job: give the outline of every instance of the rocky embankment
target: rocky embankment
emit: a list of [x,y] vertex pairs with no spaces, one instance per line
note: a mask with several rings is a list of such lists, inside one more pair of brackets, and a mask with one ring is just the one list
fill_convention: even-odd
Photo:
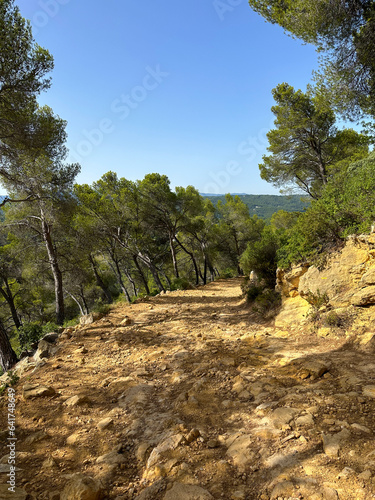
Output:
[[[15,386],[17,423],[16,493],[9,493],[6,486],[8,466],[6,392],[2,397],[1,408],[0,499],[73,500],[126,499],[139,500],[246,500],[305,499],[346,500],[375,498],[375,368],[372,324],[365,324],[360,314],[368,314],[371,308],[357,312],[356,321],[362,321],[361,342],[356,332],[335,324],[324,336],[317,336],[318,329],[306,319],[284,328],[285,315],[276,323],[260,323],[241,297],[240,279],[218,281],[198,290],[173,292],[129,306],[117,306],[105,318],[67,330],[56,339],[46,338],[35,357],[22,361],[21,378]],[[370,269],[366,262],[358,264],[365,273]]]

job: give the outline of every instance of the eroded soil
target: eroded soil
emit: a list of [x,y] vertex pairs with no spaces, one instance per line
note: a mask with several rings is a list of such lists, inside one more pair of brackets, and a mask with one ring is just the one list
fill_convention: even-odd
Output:
[[[57,352],[34,369],[32,363],[16,386],[17,486],[34,499],[57,499],[75,473],[81,473],[100,481],[104,499],[162,500],[176,483],[199,485],[216,499],[232,500],[305,499],[351,500],[375,498],[375,361],[372,349],[355,346],[346,336],[319,338],[307,326],[297,326],[291,331],[276,330],[271,323],[260,323],[241,297],[240,279],[221,280],[199,289],[169,293],[129,306],[117,306],[104,318],[61,335],[57,342]],[[1,427],[0,482],[7,483],[7,450],[6,392],[0,406]],[[56,394],[25,399],[22,390],[27,383],[53,388]]]

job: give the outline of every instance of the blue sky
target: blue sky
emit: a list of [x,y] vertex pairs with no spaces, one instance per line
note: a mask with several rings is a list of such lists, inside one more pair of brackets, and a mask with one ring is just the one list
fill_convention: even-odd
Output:
[[258,165],[267,147],[266,133],[273,124],[271,89],[285,81],[304,91],[311,78],[312,70],[317,68],[317,57],[313,48],[289,37],[279,27],[268,24],[250,9],[246,0],[158,0],[107,0],[15,0],[23,16],[31,20],[36,41],[51,52],[55,60],[52,88],[40,98],[40,103],[50,105],[56,113],[66,120],[71,161],[79,161],[83,170],[77,180],[81,183],[92,183],[109,170],[116,171],[119,176],[134,180],[154,171],[170,177],[172,187],[192,185],[202,192],[244,192],[252,194],[278,194],[278,189],[260,179]]

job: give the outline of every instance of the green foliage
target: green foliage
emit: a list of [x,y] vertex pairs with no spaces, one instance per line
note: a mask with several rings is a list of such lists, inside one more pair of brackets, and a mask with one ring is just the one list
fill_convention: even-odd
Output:
[[109,313],[111,309],[111,305],[107,303],[103,303],[100,299],[94,306],[93,308],[93,312],[96,312],[104,316],[108,314]]
[[241,286],[242,292],[244,297],[246,298],[247,302],[253,302],[261,293],[264,288],[264,287],[261,286],[254,283],[247,278],[246,278]]
[[21,351],[30,349],[31,345],[37,342],[43,335],[43,329],[41,325],[36,323],[29,323],[23,325],[19,330],[19,342]]
[[233,278],[235,275],[234,270],[230,268],[225,268],[220,274],[220,278],[227,279]]
[[[60,326],[55,323],[55,322],[50,321],[48,322],[42,326],[42,336],[47,334],[49,333],[56,332],[61,328],[61,324]],[[64,328],[66,324],[67,323],[64,323]]]
[[172,280],[171,289],[172,290],[188,290],[193,288],[193,287],[190,281],[186,278],[175,278]]
[[326,315],[325,320],[325,324],[330,327],[339,327],[343,325],[342,317],[340,317],[335,311],[331,311]]
[[374,11],[374,1],[342,0],[295,0],[291,1],[279,0],[249,0],[250,6],[272,23],[277,23],[290,33],[306,42],[315,44],[321,55],[321,73],[318,79],[321,91],[340,112],[353,118],[360,116],[363,112],[375,115],[375,86],[374,41],[375,36]]
[[277,235],[270,226],[266,226],[262,231],[260,239],[248,245],[240,260],[241,265],[248,276],[252,270],[256,273],[259,279],[265,283],[267,287],[274,287],[276,282],[277,256],[277,251],[279,247],[279,239]]
[[[0,386],[0,396],[2,396],[5,392],[8,387],[10,387],[15,386],[18,382],[20,378],[14,371],[10,370],[7,373],[7,379],[6,383]],[[2,370],[0,367],[0,376],[3,375]]]
[[298,217],[294,226],[288,228],[284,235],[284,241],[278,251],[278,265],[286,269],[293,263],[305,260],[319,264],[324,258],[324,254],[331,248],[341,244],[347,236],[353,234],[368,233],[375,218],[375,153],[371,153],[368,157],[349,165],[342,171],[332,178],[325,188],[320,199],[312,202],[307,211]]
[[329,298],[327,294],[325,293],[322,294],[318,288],[317,293],[313,293],[310,289],[307,295],[305,298],[308,303],[312,305],[315,310],[318,310],[324,306],[327,306],[329,302]]
[[243,295],[246,299],[248,303],[252,304],[253,311],[265,317],[271,311],[275,312],[281,304],[281,295],[273,289],[267,288],[263,285],[255,283],[248,279],[247,278],[241,286]]
[[300,90],[295,91],[293,87],[284,83],[277,86],[272,92],[277,105],[271,109],[275,116],[275,129],[271,130],[267,135],[269,142],[268,150],[272,155],[263,156],[263,163],[259,166],[262,178],[276,186],[284,186],[288,188],[295,186],[315,199],[320,198],[323,188],[334,174],[342,161],[360,155],[365,156],[368,151],[368,141],[366,137],[350,129],[339,131],[335,126],[335,115],[326,103],[308,93],[304,93]]
[[[291,195],[287,196],[283,195],[237,195],[248,207],[250,216],[255,215],[261,219],[266,220],[270,220],[273,214],[281,210],[288,212],[303,212],[310,202],[307,200],[301,200],[301,195]],[[225,195],[211,195],[205,197],[211,200],[215,206],[220,201],[224,204],[226,200]]]
[[276,313],[281,304],[281,295],[273,289],[266,288],[256,297],[254,303],[253,310],[258,313],[262,316],[267,316],[271,312]]

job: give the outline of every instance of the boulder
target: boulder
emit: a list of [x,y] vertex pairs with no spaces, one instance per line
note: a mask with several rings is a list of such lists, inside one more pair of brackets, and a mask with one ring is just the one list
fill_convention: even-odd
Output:
[[53,388],[42,385],[34,384],[25,384],[23,387],[23,391],[22,396],[23,394],[24,399],[27,399],[39,397],[47,397],[52,396],[56,394],[54,389]]
[[371,285],[375,285],[375,267],[370,267],[367,272],[362,276],[361,283],[364,285],[370,286]]
[[78,395],[71,397],[65,401],[64,405],[69,406],[81,406],[85,404],[89,404],[92,402],[91,401],[87,396],[83,395]]
[[352,305],[361,307],[369,305],[375,304],[375,286],[369,286],[367,287],[362,289],[355,293],[351,298],[351,303]]
[[88,476],[81,474],[75,474],[70,480],[64,489],[61,495],[61,500],[101,500],[103,497],[102,485],[101,485],[100,481],[94,479]]
[[53,347],[51,343],[46,340],[41,340],[39,341],[37,350],[36,351],[33,356],[35,361],[39,361],[39,360],[51,357],[55,352],[57,347]]
[[254,446],[254,439],[252,435],[244,434],[238,434],[231,437],[225,442],[228,447],[227,454],[233,461],[236,466],[244,466],[248,464],[254,460],[255,454],[253,450]]
[[174,483],[173,487],[167,492],[163,499],[164,500],[213,500],[213,496],[206,490],[198,486],[192,485],[190,484]]

